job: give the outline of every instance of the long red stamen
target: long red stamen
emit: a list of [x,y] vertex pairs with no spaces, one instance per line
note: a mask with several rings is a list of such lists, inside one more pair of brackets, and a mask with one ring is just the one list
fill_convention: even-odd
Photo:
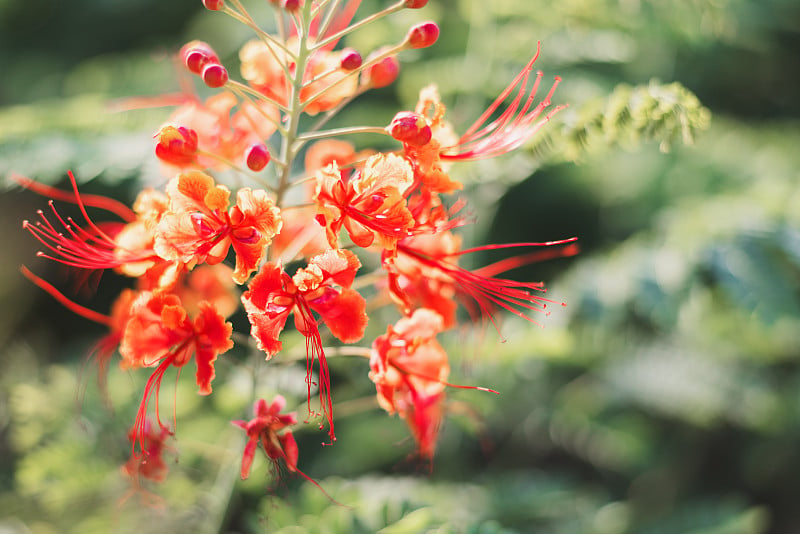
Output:
[[132,453],[134,457],[139,457],[136,450],[136,446],[138,443],[140,454],[147,454],[145,446],[147,414],[147,403],[155,388],[156,415],[156,419],[160,427],[165,426],[161,423],[158,411],[158,402],[161,382],[166,371],[176,358],[174,351],[163,358],[156,369],[149,378],[146,384],[142,400],[139,407],[134,425],[134,435],[137,437],[133,440],[132,449]]
[[[579,238],[575,237],[556,241],[496,244],[485,245],[459,251],[451,255],[458,256],[474,252],[490,250],[497,250],[509,248],[528,247],[548,247],[544,250],[541,250],[522,255],[504,259],[475,270],[475,273],[489,277],[529,264],[556,258],[572,256],[579,252],[579,248],[576,242]],[[564,247],[557,248],[561,245],[568,245]]]
[[91,321],[111,327],[112,321],[111,317],[97,312],[80,305],[71,300],[53,286],[41,278],[31,272],[28,268],[23,265],[20,268],[21,273],[32,282],[49,294],[69,310]]
[[295,313],[299,312],[305,325],[309,328],[309,332],[302,332],[306,339],[307,363],[308,407],[309,413],[314,414],[310,406],[313,366],[315,358],[318,362],[319,372],[319,397],[323,415],[327,420],[330,428],[328,432],[331,442],[336,441],[334,431],[332,398],[330,388],[330,375],[322,342],[317,325],[310,308],[304,299],[299,296],[296,300],[296,308]]
[[445,386],[461,389],[470,389],[498,394],[501,394],[497,391],[489,388],[478,386],[472,386],[449,383],[449,382],[442,380],[437,377],[428,376],[418,372],[412,372],[399,365],[393,360],[390,365],[405,375],[420,378],[429,381],[441,384]]
[[24,188],[51,199],[64,201],[76,204],[82,204],[89,207],[98,208],[115,214],[125,221],[130,222],[136,219],[135,213],[126,205],[114,199],[100,195],[88,194],[79,195],[74,176],[71,171],[68,174],[72,183],[73,189],[73,194],[42,183],[37,182],[27,177],[16,174],[12,174],[10,179]]
[[[531,110],[543,74],[538,71],[531,89],[527,91],[528,79],[540,52],[540,44],[537,44],[537,52],[525,67],[510,84],[473,124],[454,146],[443,148],[440,156],[443,160],[468,161],[492,157],[506,153],[519,147],[556,113],[565,107],[557,106],[543,117],[538,119],[542,112],[551,105],[551,98],[561,80],[560,77],[556,77],[553,85],[544,99]],[[505,110],[492,122],[484,124],[516,88],[517,94]],[[523,98],[525,101],[520,108]]]
[[[95,233],[90,233],[76,224],[72,218],[63,219],[57,212],[52,201],[48,203],[56,219],[63,227],[63,231],[59,231],[41,210],[36,211],[41,220],[35,223],[23,220],[23,228],[27,229],[37,240],[55,255],[49,255],[41,251],[37,255],[74,267],[88,269],[104,269],[117,267],[126,263],[144,261],[156,257],[152,251],[130,252],[122,254],[113,239],[85,216],[89,226]],[[113,223],[121,226],[124,223]]]
[[442,259],[432,257],[400,243],[397,250],[406,254],[422,263],[438,270],[449,276],[457,285],[462,292],[474,300],[483,315],[489,318],[493,325],[497,328],[492,312],[495,306],[502,308],[537,325],[536,321],[517,308],[546,313],[547,304],[564,304],[532,294],[531,292],[546,292],[541,283],[520,282],[511,280],[491,277],[467,270]]

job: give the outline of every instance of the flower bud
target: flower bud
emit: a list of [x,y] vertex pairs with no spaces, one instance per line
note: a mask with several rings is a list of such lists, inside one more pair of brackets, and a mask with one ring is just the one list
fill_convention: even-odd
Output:
[[395,116],[387,128],[387,130],[393,138],[405,144],[416,146],[421,146],[426,144],[431,140],[432,132],[424,116],[417,113],[409,112],[399,112]]
[[220,10],[224,8],[224,0],[203,0],[203,3],[206,8],[213,11]]
[[429,0],[406,0],[404,6],[405,7],[411,9],[418,9],[423,7],[427,5],[428,1]]
[[395,56],[390,56],[381,60],[375,64],[365,69],[362,75],[362,83],[367,86],[374,88],[381,88],[389,85],[395,81],[399,74],[399,63]]
[[185,127],[163,126],[154,137],[158,140],[155,151],[157,157],[162,160],[169,163],[180,166],[189,165],[195,161],[198,148],[198,134],[193,130]]
[[271,156],[266,146],[262,144],[256,144],[249,147],[245,153],[246,164],[249,169],[256,172],[260,171],[266,167],[270,160]]
[[410,47],[415,49],[428,47],[434,44],[437,40],[439,36],[439,28],[437,24],[433,22],[424,22],[411,28],[406,38],[406,42]]
[[180,52],[180,57],[190,72],[200,75],[204,66],[210,63],[219,63],[219,59],[211,47],[211,46],[204,42],[195,40],[190,42],[183,46]]
[[304,0],[282,0],[281,3],[284,10],[291,12],[299,10],[304,4]]
[[361,66],[363,61],[360,53],[351,48],[346,48],[341,51],[340,67],[346,71],[352,71],[357,69]]
[[205,84],[209,87],[214,88],[223,87],[228,80],[228,74],[226,69],[220,63],[209,63],[203,67],[201,75]]

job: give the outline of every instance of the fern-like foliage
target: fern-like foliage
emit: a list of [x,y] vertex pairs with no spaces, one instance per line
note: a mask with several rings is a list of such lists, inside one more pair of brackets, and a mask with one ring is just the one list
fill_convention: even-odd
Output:
[[607,98],[590,101],[573,113],[565,112],[565,119],[559,126],[546,129],[527,147],[537,161],[577,161],[588,151],[602,147],[621,146],[625,148],[632,148],[647,142],[657,142],[661,151],[667,152],[678,142],[688,145],[693,143],[697,133],[710,127],[711,112],[704,107],[693,93],[677,82],[666,84],[651,81],[648,85],[634,86],[619,84]]

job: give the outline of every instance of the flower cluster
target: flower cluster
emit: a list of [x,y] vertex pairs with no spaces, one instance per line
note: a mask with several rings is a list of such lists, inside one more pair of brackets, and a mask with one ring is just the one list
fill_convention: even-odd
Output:
[[[468,221],[460,214],[462,185],[448,173],[452,164],[503,155],[525,143],[560,107],[549,108],[559,78],[540,102],[535,99],[541,72],[528,84],[536,56],[461,137],[454,133],[434,85],[422,89],[416,109],[398,112],[388,125],[325,129],[326,124],[362,93],[391,84],[399,73],[398,53],[431,45],[438,39],[438,26],[430,21],[412,27],[403,41],[366,53],[339,45],[347,35],[395,11],[423,8],[427,1],[402,0],[379,12],[355,21],[360,2],[273,0],[277,32],[265,33],[239,0],[203,0],[207,9],[227,14],[252,28],[256,36],[239,49],[241,82],[234,79],[209,43],[188,42],[178,54],[186,69],[218,92],[205,101],[189,93],[176,100],[176,108],[154,137],[154,154],[164,164],[165,188],[142,190],[131,209],[107,198],[80,194],[72,174],[73,195],[18,176],[19,183],[51,198],[78,204],[83,222],[61,217],[54,207],[22,225],[45,247],[41,255],[85,272],[111,270],[133,279],[132,287],[121,293],[108,316],[79,305],[25,267],[22,273],[73,311],[110,329],[94,351],[102,376],[115,352],[123,369],[150,369],[131,432],[134,450],[124,473],[158,481],[167,476],[161,453],[172,433],[158,415],[158,394],[165,372],[194,363],[198,394],[211,395],[217,359],[234,346],[232,324],[226,320],[242,305],[250,324],[249,346],[268,360],[281,355],[283,331],[292,328],[306,339],[308,410],[313,414],[311,395],[318,389],[321,424],[334,442],[334,406],[326,353],[366,356],[379,407],[406,420],[423,460],[433,459],[438,429],[445,414],[450,366],[438,334],[458,326],[460,304],[472,320],[493,320],[502,309],[530,320],[554,301],[544,298],[542,285],[500,278],[504,271],[546,256],[574,254],[574,239],[547,243],[514,243],[463,249],[456,231]],[[256,400],[252,421],[234,421],[248,435],[240,476],[247,477],[259,443],[268,458],[305,477],[298,467],[299,451],[292,432],[298,418],[282,412],[286,402],[280,395],[271,402]],[[516,257],[472,271],[459,265],[460,257],[477,251],[513,247],[530,249]],[[374,309],[395,303],[397,321],[370,343],[364,340]],[[364,132],[385,135],[391,151],[357,150],[350,138]],[[116,222],[94,222],[87,208],[106,211]],[[381,267],[368,278],[358,278],[367,263]],[[247,181],[252,187],[229,187]]]

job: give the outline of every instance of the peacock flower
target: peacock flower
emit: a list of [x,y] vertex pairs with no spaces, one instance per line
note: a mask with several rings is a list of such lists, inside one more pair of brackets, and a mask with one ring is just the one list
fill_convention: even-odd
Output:
[[[347,98],[354,96],[358,89],[357,77],[350,75],[346,61],[348,52],[319,49],[308,58],[299,95],[299,100],[305,113],[313,115],[330,110]],[[254,88],[276,103],[282,106],[289,106],[290,86],[285,66],[290,65],[290,74],[294,74],[294,63],[291,57],[299,45],[296,36],[288,40],[285,50],[261,40],[251,40],[240,49],[241,71],[242,76]]]
[[389,326],[386,333],[373,342],[370,360],[370,379],[376,384],[378,404],[391,415],[397,413],[408,425],[415,439],[420,457],[430,460],[434,454],[437,436],[443,413],[441,406],[450,369],[447,354],[435,338],[444,328],[443,319],[437,312],[427,309],[418,309],[409,317],[401,319],[393,326]]
[[276,263],[268,262],[250,282],[247,290],[241,297],[251,325],[251,335],[256,339],[258,348],[266,353],[268,359],[282,349],[282,342],[278,339],[290,314],[294,311],[294,322],[297,330],[306,337],[309,402],[311,394],[311,372],[315,359],[319,361],[320,388],[319,395],[323,412],[330,426],[329,436],[335,440],[333,425],[329,374],[318,325],[312,311],[318,313],[333,335],[345,343],[352,343],[362,339],[367,322],[366,300],[350,287],[360,266],[358,258],[351,251],[331,249],[310,259],[307,268],[299,269],[292,278]]
[[169,210],[161,218],[156,229],[155,250],[160,257],[168,261],[180,261],[190,268],[199,263],[215,264],[221,262],[232,246],[236,254],[236,265],[233,275],[234,280],[241,284],[257,269],[273,236],[281,230],[280,211],[269,197],[266,191],[243,188],[238,191],[236,204],[228,209],[230,192],[225,186],[215,185],[213,177],[198,171],[191,171],[179,175],[168,183],[167,190],[170,201]]
[[342,227],[346,229],[351,240],[359,247],[370,247],[376,238],[384,249],[393,250],[398,240],[409,235],[415,220],[406,205],[404,194],[412,184],[414,173],[407,161],[393,154],[379,154],[369,158],[361,169],[349,180],[343,179],[339,167],[334,162],[317,173],[317,185],[315,197],[318,210],[317,221],[324,227],[331,247],[338,248],[338,235]]
[[198,305],[199,311],[194,318],[189,317],[178,296],[171,293],[143,291],[132,304],[119,349],[122,360],[121,365],[124,369],[156,366],[147,382],[134,426],[140,450],[144,451],[146,447],[145,439],[147,407],[151,395],[156,395],[156,416],[159,421],[157,401],[161,382],[165,373],[171,366],[180,369],[194,357],[197,369],[196,380],[201,395],[211,394],[211,383],[215,377],[214,363],[218,355],[232,348],[232,326],[209,302],[202,302]]
[[290,472],[298,472],[303,476],[307,478],[297,467],[299,452],[297,445],[290,428],[297,423],[297,418],[295,413],[282,414],[286,404],[285,398],[278,394],[270,404],[263,399],[257,400],[253,407],[254,418],[249,421],[238,420],[231,422],[246,431],[248,440],[244,450],[241,467],[241,479],[248,478],[259,442],[268,458],[274,462],[283,460]]

